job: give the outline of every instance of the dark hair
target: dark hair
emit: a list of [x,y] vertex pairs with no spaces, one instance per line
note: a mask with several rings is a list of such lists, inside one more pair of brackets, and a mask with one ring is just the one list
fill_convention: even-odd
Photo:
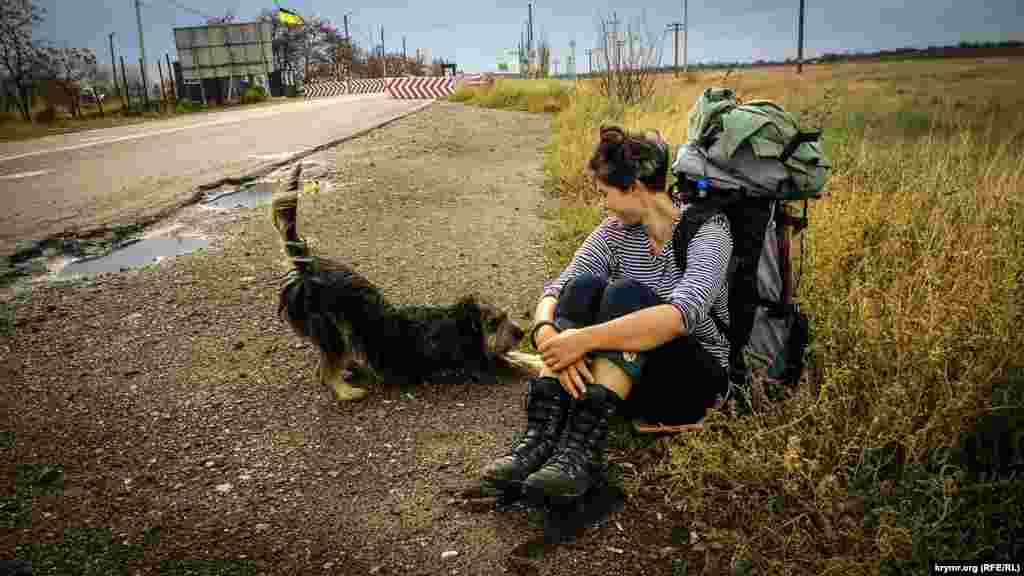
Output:
[[668,146],[657,131],[651,131],[641,134],[627,133],[617,126],[602,126],[600,130],[600,142],[587,165],[597,178],[624,191],[629,189],[637,178],[653,191],[665,191],[668,171]]

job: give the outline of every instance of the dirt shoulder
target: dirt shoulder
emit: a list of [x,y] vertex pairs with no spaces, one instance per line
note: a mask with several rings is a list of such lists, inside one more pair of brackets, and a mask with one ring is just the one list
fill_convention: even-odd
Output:
[[[9,330],[0,339],[0,559],[34,559],[38,573],[64,573],[85,555],[112,574],[672,574],[679,566],[679,519],[656,486],[645,487],[609,522],[567,545],[540,550],[526,546],[541,533],[535,517],[523,511],[496,512],[460,506],[453,494],[508,445],[523,424],[523,379],[507,372],[497,385],[424,386],[405,390],[382,386],[361,404],[338,405],[313,380],[316,356],[275,317],[277,283],[286,266],[266,207],[214,216],[196,211],[184,216],[213,239],[210,249],[141,269],[79,282],[42,285],[3,304],[10,312]],[[543,261],[544,211],[552,201],[542,194],[542,151],[550,136],[549,117],[441,103],[339,147],[328,163],[327,187],[300,200],[299,228],[319,253],[346,259],[397,302],[441,304],[472,291],[512,311],[525,327],[545,278]],[[633,476],[645,474],[658,450],[614,457]]]

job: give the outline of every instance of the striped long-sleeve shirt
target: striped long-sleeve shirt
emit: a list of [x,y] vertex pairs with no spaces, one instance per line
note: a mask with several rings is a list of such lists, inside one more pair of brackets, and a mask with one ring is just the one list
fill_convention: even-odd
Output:
[[[676,264],[673,240],[669,239],[659,255],[653,256],[651,252],[652,243],[644,226],[639,224],[626,226],[610,216],[594,229],[575,254],[571,262],[559,276],[545,285],[543,295],[556,297],[570,280],[586,272],[607,280],[631,279],[649,287],[664,301],[680,311],[687,329],[724,367],[728,367],[729,345],[725,335],[720,333],[711,315],[715,315],[725,326],[729,323],[727,270],[732,249],[732,239],[727,219],[720,214],[707,220],[689,242],[686,270],[681,273]],[[687,206],[676,203],[684,211]]]

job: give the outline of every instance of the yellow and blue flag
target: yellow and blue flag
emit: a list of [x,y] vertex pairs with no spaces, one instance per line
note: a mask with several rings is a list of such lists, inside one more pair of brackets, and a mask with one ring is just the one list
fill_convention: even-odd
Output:
[[278,16],[279,21],[284,24],[290,26],[298,26],[304,24],[303,18],[296,13],[286,9],[280,8],[279,7]]

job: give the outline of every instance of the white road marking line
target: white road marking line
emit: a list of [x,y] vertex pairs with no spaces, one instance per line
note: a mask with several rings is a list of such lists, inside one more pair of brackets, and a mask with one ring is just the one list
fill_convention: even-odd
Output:
[[[71,151],[106,144],[110,144],[179,132],[192,129],[225,125],[243,122],[256,119],[277,116],[301,107],[310,108],[317,108],[337,103],[340,98],[320,101],[312,101],[300,103],[291,110],[275,110],[247,115],[180,127],[134,134],[112,138],[100,141],[88,142],[46,150],[41,150],[23,153],[0,158],[0,163],[25,158],[61,152]],[[352,101],[361,100],[369,98],[352,98]]]
[[300,152],[283,152],[281,153],[268,154],[258,155],[249,155],[249,158],[252,158],[262,160],[282,160]]
[[28,178],[44,175],[53,172],[53,170],[40,170],[36,171],[17,173],[5,175],[0,175],[0,180],[12,180]]

